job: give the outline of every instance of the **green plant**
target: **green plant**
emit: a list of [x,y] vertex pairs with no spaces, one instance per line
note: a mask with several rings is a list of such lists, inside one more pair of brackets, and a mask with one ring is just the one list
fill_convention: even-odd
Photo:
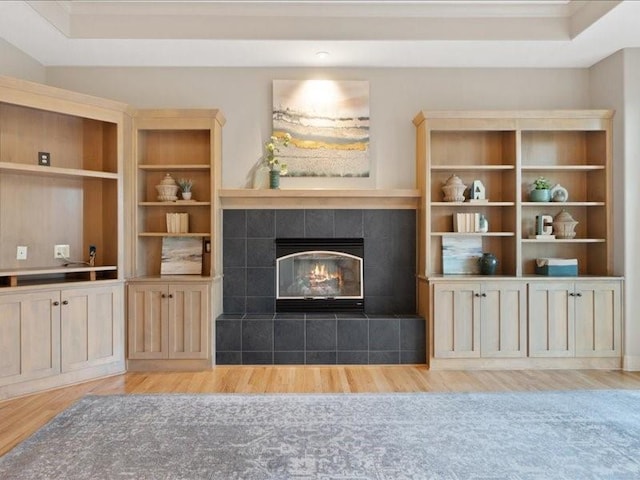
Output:
[[536,179],[533,183],[534,189],[539,190],[547,190],[551,188],[551,184],[550,183],[546,178],[541,176]]
[[177,182],[183,192],[190,192],[193,185],[193,181],[191,179],[187,179],[181,178]]
[[276,156],[280,151],[279,144],[283,147],[288,147],[291,140],[291,136],[288,132],[280,135],[272,135],[269,140],[265,144],[265,160],[270,170],[286,170],[286,164],[281,164]]

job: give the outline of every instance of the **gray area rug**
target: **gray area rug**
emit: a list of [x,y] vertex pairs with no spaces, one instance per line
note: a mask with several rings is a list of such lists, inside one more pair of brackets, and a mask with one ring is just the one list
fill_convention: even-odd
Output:
[[599,391],[463,394],[456,393],[291,395],[287,394],[247,395],[141,395],[87,396],[65,411],[23,443],[0,459],[0,479],[243,479],[401,480],[406,479],[537,479],[640,479],[640,391]]

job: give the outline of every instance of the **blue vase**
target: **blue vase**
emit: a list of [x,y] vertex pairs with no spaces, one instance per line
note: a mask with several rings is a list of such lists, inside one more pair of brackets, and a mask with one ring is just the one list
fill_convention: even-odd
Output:
[[279,189],[280,173],[279,171],[275,170],[271,170],[269,173],[270,189]]
[[482,275],[495,275],[498,262],[496,257],[491,253],[483,253],[479,259],[480,267],[480,271]]
[[551,200],[551,196],[550,191],[549,189],[535,189],[530,192],[530,201],[535,202],[548,202]]

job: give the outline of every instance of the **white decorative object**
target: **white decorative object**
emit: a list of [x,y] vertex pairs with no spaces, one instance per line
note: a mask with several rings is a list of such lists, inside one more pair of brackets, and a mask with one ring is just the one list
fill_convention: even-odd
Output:
[[467,187],[463,183],[461,179],[457,175],[453,174],[448,178],[446,182],[442,187],[444,194],[444,201],[449,202],[464,202],[465,198],[464,193]]
[[173,201],[177,200],[177,192],[179,188],[172,176],[170,174],[166,174],[162,181],[154,187],[158,190],[158,201]]
[[550,193],[552,201],[557,202],[567,202],[569,197],[567,189],[563,187],[558,183],[551,188]]
[[552,225],[553,219],[551,215],[536,215],[536,227],[535,234],[538,236],[548,236],[552,234]]
[[483,184],[480,180],[474,180],[471,185],[469,189],[469,198],[470,202],[474,203],[478,203],[487,202],[486,195],[486,190]]
[[576,226],[579,222],[574,220],[570,214],[563,209],[559,214],[554,217],[553,226],[553,230],[557,238],[562,239],[570,239],[575,237],[576,233],[574,230]]
[[189,233],[189,220],[188,213],[167,213],[166,215],[167,233]]

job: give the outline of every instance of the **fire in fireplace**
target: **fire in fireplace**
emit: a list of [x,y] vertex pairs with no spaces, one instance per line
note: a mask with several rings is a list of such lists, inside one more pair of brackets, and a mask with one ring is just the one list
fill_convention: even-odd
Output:
[[276,310],[280,312],[321,311],[364,311],[363,271],[363,258],[364,248],[363,239],[305,238],[303,239],[276,239]]

